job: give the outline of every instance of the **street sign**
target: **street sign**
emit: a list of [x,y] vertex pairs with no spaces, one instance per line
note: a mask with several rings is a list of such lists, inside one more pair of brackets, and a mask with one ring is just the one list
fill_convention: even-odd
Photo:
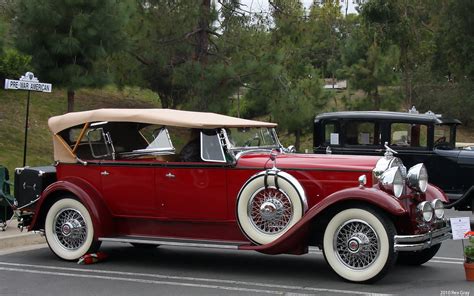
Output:
[[45,92],[46,92],[50,93],[52,89],[52,84],[46,83],[40,83],[38,79],[36,78],[32,72],[28,72],[24,75],[18,80],[5,79],[5,89],[22,90]]
[[52,84],[46,83],[40,83],[38,79],[34,75],[32,72],[27,72],[17,80],[5,79],[5,89],[20,90],[27,90],[28,92],[26,108],[25,131],[24,147],[23,156],[23,168],[26,164],[26,157],[28,138],[28,129],[29,115],[30,95],[31,91],[35,91],[51,93],[52,88]]

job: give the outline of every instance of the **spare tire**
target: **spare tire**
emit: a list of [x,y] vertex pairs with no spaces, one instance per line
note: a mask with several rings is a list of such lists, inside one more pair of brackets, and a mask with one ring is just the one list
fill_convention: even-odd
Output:
[[308,207],[304,190],[300,183],[292,176],[288,173],[272,169],[258,173],[250,178],[245,184],[240,191],[237,200],[237,219],[239,226],[245,235],[253,242],[257,244],[267,244],[279,238],[301,219]]

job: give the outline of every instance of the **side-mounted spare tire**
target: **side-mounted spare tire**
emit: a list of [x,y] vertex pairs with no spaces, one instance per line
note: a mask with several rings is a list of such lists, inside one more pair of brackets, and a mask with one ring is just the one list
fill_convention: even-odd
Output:
[[256,174],[247,181],[240,191],[237,200],[237,219],[239,226],[245,235],[253,242],[257,244],[267,244],[279,238],[301,219],[308,207],[305,193],[303,188],[299,182],[292,176],[288,173],[276,170],[267,170]]

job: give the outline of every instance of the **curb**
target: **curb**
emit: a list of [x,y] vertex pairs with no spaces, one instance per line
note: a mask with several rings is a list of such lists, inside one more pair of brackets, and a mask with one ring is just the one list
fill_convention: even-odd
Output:
[[23,233],[11,235],[0,237],[0,250],[5,249],[23,246],[29,245],[40,244],[45,244],[46,242],[45,238],[41,235],[39,233],[29,232],[25,232],[27,233]]
[[27,232],[26,229],[23,232],[18,229],[18,221],[12,219],[7,222],[8,226],[5,231],[0,231],[0,250],[22,247],[32,245],[42,244],[46,243],[46,238],[38,232]]

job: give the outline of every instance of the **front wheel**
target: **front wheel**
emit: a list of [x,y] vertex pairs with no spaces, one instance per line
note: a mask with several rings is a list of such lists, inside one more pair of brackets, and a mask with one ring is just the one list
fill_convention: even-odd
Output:
[[333,270],[341,277],[349,281],[363,283],[374,282],[382,278],[386,273],[394,264],[396,260],[397,254],[394,250],[394,242],[395,228],[391,220],[377,210],[366,207],[344,209],[333,217],[328,224],[324,233],[323,244],[323,250],[326,260]]
[[71,198],[65,198],[59,200],[52,205],[47,214],[45,222],[45,234],[47,242],[52,252],[62,259],[67,260],[76,260],[88,253],[95,251],[99,246],[99,242],[94,241],[94,226],[89,212],[81,202]]
[[407,251],[399,252],[398,257],[398,259],[397,263],[404,265],[416,266],[421,265],[427,262],[433,258],[439,250],[442,244],[438,244],[430,248],[419,251]]

